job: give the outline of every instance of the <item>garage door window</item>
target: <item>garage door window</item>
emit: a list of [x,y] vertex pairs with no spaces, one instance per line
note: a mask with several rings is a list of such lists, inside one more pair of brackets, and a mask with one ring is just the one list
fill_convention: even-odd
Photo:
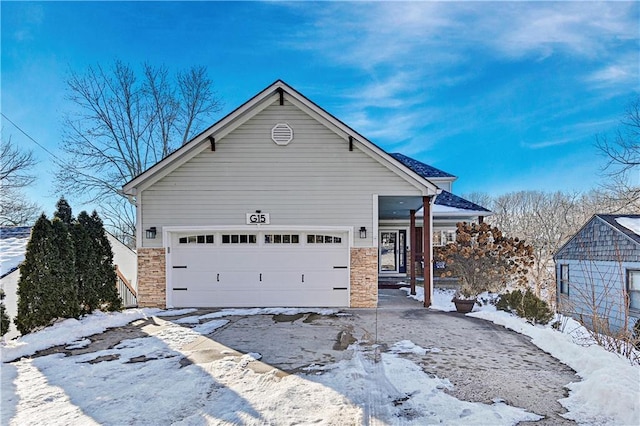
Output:
[[265,244],[299,244],[300,239],[298,234],[266,234],[264,240]]
[[307,244],[342,244],[342,238],[340,237],[325,235],[307,235]]
[[189,235],[191,236],[179,237],[179,244],[214,244],[214,235]]
[[257,244],[257,236],[254,234],[222,234],[222,244]]

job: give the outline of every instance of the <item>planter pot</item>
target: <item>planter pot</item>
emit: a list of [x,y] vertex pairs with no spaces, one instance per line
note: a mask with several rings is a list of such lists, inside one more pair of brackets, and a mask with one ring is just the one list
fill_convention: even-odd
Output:
[[472,300],[464,299],[453,299],[454,305],[455,303],[456,311],[459,313],[470,313],[472,310],[476,302],[476,299],[470,299]]

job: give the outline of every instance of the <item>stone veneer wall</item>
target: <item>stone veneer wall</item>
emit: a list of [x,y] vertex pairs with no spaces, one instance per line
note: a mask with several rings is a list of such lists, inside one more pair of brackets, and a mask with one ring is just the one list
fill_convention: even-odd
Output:
[[355,308],[373,308],[377,307],[378,299],[378,249],[374,247],[372,248],[351,248],[350,293],[350,307]]
[[138,293],[137,298],[139,307],[149,307],[166,308],[166,273],[165,252],[165,248],[138,248],[137,252],[138,268]]

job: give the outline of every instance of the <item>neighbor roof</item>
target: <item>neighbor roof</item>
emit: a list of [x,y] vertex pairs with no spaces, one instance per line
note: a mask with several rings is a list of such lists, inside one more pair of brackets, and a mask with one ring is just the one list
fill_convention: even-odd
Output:
[[[585,229],[591,225],[595,221],[605,222],[609,226],[630,240],[640,248],[640,235],[639,235],[630,229],[618,223],[616,219],[627,218],[635,220],[640,220],[640,214],[595,214],[557,250],[553,257],[556,260],[563,257],[566,251],[570,249],[575,240],[579,238]],[[591,243],[595,244],[599,243],[596,241],[590,241]],[[616,253],[616,256],[620,256],[620,253]],[[583,250],[582,246],[579,250]]]
[[400,153],[390,153],[390,155],[402,163],[416,173],[423,177],[427,179],[432,178],[455,178],[456,176],[448,173],[429,165]]
[[31,226],[17,226],[13,227],[3,226],[0,229],[0,239],[17,238],[29,238],[31,231]]
[[640,220],[640,214],[619,214],[615,215],[607,214],[598,214],[594,216],[596,216],[603,220],[616,229],[639,244],[640,244],[640,235],[639,235],[628,228],[620,224],[616,219],[627,218],[636,219]]

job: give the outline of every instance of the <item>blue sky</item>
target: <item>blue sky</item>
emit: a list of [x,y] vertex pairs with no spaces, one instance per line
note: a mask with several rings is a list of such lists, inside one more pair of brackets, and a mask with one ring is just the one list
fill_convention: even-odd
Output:
[[[81,72],[90,65],[108,65],[118,59],[136,66],[145,61],[178,69],[194,65],[206,65],[225,106],[218,119],[277,79],[282,79],[388,152],[401,152],[458,176],[454,191],[461,194],[476,191],[498,194],[516,190],[589,190],[603,181],[600,171],[603,160],[593,146],[595,133],[610,134],[618,125],[626,104],[640,92],[640,2],[323,2],[61,2],[27,3],[1,2],[1,80],[1,112],[55,154],[60,155],[62,115],[72,107],[65,99],[65,80],[70,70]],[[54,166],[48,155],[3,118],[1,135],[35,151],[39,160],[37,184],[28,191],[49,212],[57,199],[52,188]]]

